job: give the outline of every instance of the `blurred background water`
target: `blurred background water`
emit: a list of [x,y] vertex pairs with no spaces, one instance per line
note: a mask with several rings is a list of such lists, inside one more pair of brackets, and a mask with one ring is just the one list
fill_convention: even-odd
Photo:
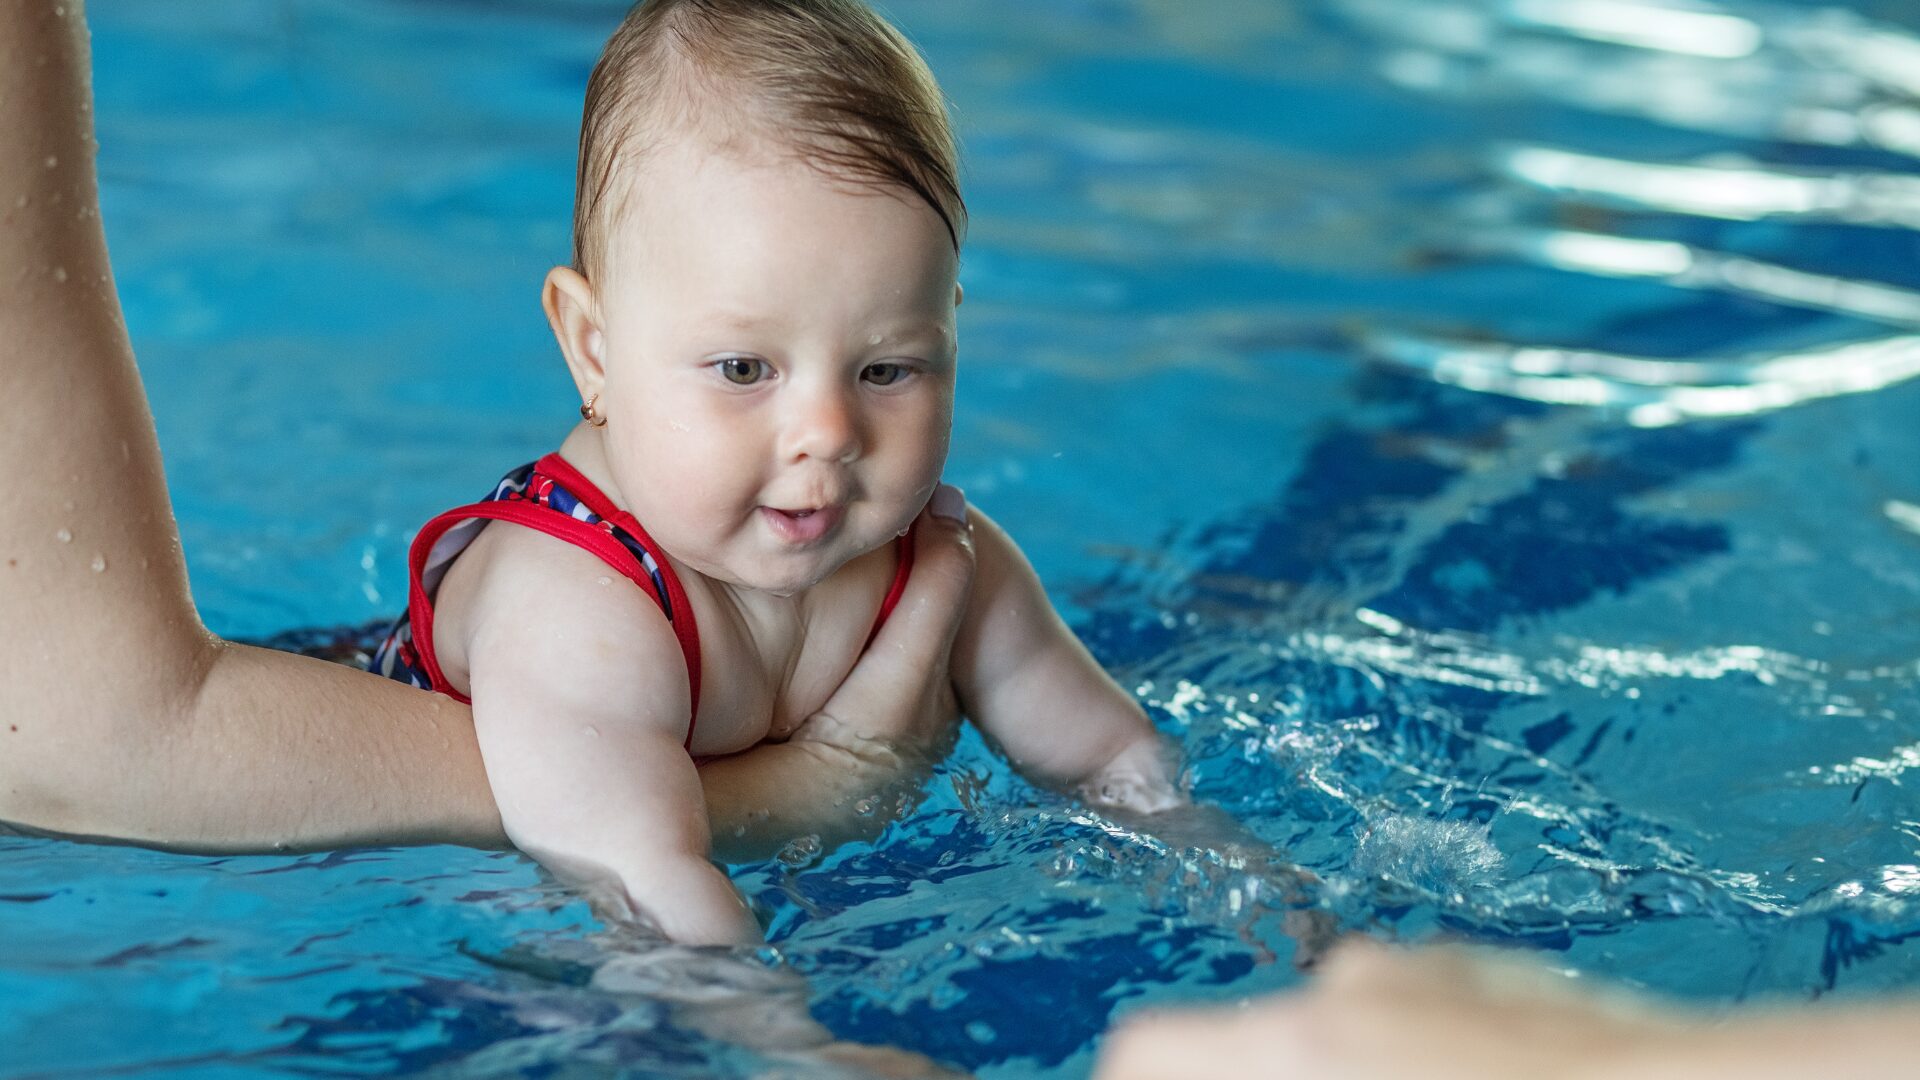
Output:
[[[923,49],[954,103],[974,224],[964,259],[960,406],[949,476],[1018,536],[1077,629],[1187,752],[1193,786],[1323,878],[1319,903],[1354,929],[1403,941],[1461,938],[1533,949],[1555,967],[1715,1003],[1881,993],[1915,983],[1920,806],[1903,785],[1920,758],[1920,383],[1920,17],[1909,4],[1647,0],[972,0],[896,0],[885,8]],[[804,989],[756,978],[757,964],[635,953],[521,856],[441,847],[217,859],[38,840],[0,841],[0,1070],[11,1076],[343,1074],[751,1076],[771,1059],[753,1035],[796,992],[840,1036],[901,1044],[994,1078],[1085,1075],[1102,1029],[1142,1005],[1234,999],[1296,983],[1280,919],[1256,872],[1153,843],[1018,779],[969,736],[915,811],[875,842],[734,868]],[[536,304],[541,275],[566,255],[578,106],[588,69],[623,5],[597,0],[97,0],[91,5],[106,218],[122,295],[153,401],[198,599],[212,627],[234,637],[368,622],[399,610],[410,530],[558,441],[576,403]]]

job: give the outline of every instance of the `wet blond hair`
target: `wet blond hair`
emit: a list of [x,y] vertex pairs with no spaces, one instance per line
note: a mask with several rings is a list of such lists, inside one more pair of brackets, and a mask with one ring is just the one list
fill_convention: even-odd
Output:
[[573,267],[594,282],[608,265],[610,233],[635,194],[633,178],[652,150],[673,138],[706,137],[722,149],[743,149],[748,142],[790,152],[825,175],[867,186],[910,190],[940,214],[957,252],[967,217],[958,184],[958,158],[942,95],[925,62],[907,38],[859,0],[644,0],[631,10],[609,40],[588,82],[581,129],[573,235]]

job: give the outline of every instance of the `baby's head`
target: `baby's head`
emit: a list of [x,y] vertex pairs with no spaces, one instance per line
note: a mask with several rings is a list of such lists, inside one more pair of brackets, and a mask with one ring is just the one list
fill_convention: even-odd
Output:
[[954,146],[938,88],[911,44],[857,0],[645,0],[615,32],[589,82],[581,142],[573,265],[549,273],[543,300],[582,397],[605,423],[593,429],[619,497],[669,553],[707,576],[784,594],[805,588],[905,529],[937,484],[947,449],[953,397],[958,249],[965,227]]

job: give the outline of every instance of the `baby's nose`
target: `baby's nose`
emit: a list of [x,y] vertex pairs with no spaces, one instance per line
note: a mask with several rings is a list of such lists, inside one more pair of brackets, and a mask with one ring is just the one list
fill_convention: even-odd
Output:
[[803,458],[841,463],[850,462],[859,456],[862,442],[857,408],[841,393],[824,392],[805,396],[792,410],[788,427],[788,456],[795,459]]

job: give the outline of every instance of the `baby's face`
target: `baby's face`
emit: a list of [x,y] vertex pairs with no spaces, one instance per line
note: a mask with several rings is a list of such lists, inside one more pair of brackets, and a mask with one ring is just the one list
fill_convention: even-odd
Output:
[[634,207],[611,239],[611,270],[599,290],[605,381],[597,407],[610,421],[601,431],[616,484],[641,523],[671,555],[711,578],[785,595],[805,588],[902,532],[925,505],[941,474],[949,443],[955,379],[956,254],[940,216],[911,193],[880,192],[830,180],[810,167],[769,156],[755,163],[683,145],[657,152],[639,175]]

